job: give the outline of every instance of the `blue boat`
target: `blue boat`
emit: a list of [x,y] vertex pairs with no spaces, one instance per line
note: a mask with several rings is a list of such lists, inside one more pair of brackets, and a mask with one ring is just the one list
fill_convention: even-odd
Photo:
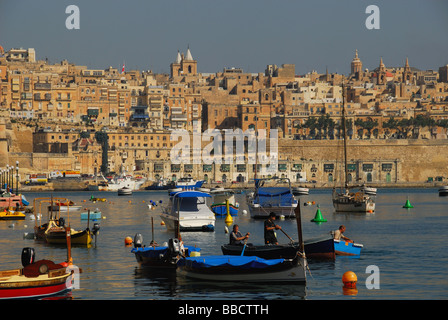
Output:
[[88,213],[90,212],[82,212],[81,215],[81,220],[100,220],[102,216],[102,213],[99,211],[95,210],[95,211]]
[[[134,253],[139,266],[161,268],[176,269],[178,260],[181,254],[187,256],[193,255],[199,255],[201,249],[196,247],[190,246],[184,246],[182,249],[180,243],[178,239],[170,239],[167,246],[149,246],[147,247],[141,246],[137,240],[134,240],[134,247],[131,251],[131,253]],[[136,235],[136,238],[140,235]]]
[[212,211],[214,212],[216,216],[227,216],[227,201],[228,203],[229,214],[232,216],[238,216],[239,204],[235,201],[234,191],[222,188],[216,188],[209,192],[213,195],[213,203],[211,206]]
[[198,188],[201,188],[202,186],[205,182],[205,180],[199,180],[197,181],[190,177],[186,177],[184,178],[180,178],[175,184],[175,188],[180,188],[190,190],[194,190]]
[[341,240],[334,240],[335,254],[337,255],[354,256],[358,256],[361,254],[361,250],[363,246],[362,244],[358,244],[345,241]]
[[177,264],[179,275],[190,278],[208,281],[240,282],[263,283],[306,283],[306,277],[305,273],[306,259],[299,255],[292,259],[265,259],[253,256],[215,255],[214,256],[188,257],[180,259]]

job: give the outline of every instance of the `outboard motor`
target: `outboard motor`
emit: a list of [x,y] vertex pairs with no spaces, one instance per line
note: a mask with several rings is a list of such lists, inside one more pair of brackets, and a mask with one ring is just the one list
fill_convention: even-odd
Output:
[[178,255],[180,254],[181,248],[181,247],[179,239],[175,238],[171,238],[168,242],[168,248],[169,250],[167,251],[168,257],[171,261],[171,263],[175,264],[177,263]]
[[100,227],[98,223],[94,223],[92,230],[93,235],[95,235],[95,236],[99,233]]
[[134,239],[134,248],[142,247],[143,241],[143,237],[140,233],[136,233],[138,234],[135,234]]
[[21,259],[23,267],[25,267],[35,262],[35,252],[34,248],[27,247],[22,249]]

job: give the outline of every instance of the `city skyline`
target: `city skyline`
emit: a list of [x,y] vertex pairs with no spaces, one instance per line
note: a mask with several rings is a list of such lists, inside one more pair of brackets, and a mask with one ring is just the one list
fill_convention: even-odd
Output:
[[[19,3],[4,0],[0,5],[0,44],[6,49],[21,47],[36,49],[37,59],[44,60],[48,58],[51,63],[57,63],[65,59],[74,64],[100,69],[111,66],[121,70],[122,63],[126,63],[126,70],[151,70],[156,73],[169,73],[169,65],[175,60],[177,52],[186,52],[189,47],[201,73],[218,72],[225,68],[241,68],[246,72],[263,72],[268,64],[296,64],[296,74],[303,74],[313,71],[346,74],[350,73],[350,63],[357,49],[364,68],[371,69],[377,68],[381,57],[387,67],[403,67],[407,57],[411,66],[423,70],[436,69],[448,63],[448,44],[444,33],[448,28],[448,4],[437,1],[397,1],[391,2],[348,1],[338,2],[324,0],[311,2],[277,1],[236,1],[214,2],[198,0],[189,2],[183,1],[160,2],[135,0],[129,3],[114,1],[92,3],[85,1],[43,1],[38,4],[33,1],[25,0]],[[365,13],[366,7],[373,4],[380,8],[380,30],[368,30],[364,23],[369,15]],[[80,12],[80,30],[69,30],[64,26],[68,15],[65,11],[68,5],[78,5]]]

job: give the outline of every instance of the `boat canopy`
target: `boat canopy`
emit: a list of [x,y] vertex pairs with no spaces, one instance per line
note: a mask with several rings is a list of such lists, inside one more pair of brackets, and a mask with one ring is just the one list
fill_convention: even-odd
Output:
[[289,188],[283,187],[264,187],[266,188],[262,188],[258,189],[257,194],[261,196],[278,196],[286,194],[291,194],[291,190]]
[[294,197],[289,188],[279,187],[271,187],[267,188],[262,188],[258,189],[256,196],[257,201],[260,205],[265,206],[271,205],[272,206],[289,206],[296,201],[295,200]]
[[198,191],[181,191],[177,192],[171,192],[170,195],[178,198],[189,198],[206,197],[211,197],[211,195],[207,193]]
[[221,256],[193,257],[188,257],[184,259],[179,260],[178,264],[182,266],[186,266],[199,269],[205,268],[216,267],[237,267],[245,269],[254,268],[260,269],[280,264],[284,262],[284,259],[270,259],[266,260],[255,256],[245,256],[219,255]]

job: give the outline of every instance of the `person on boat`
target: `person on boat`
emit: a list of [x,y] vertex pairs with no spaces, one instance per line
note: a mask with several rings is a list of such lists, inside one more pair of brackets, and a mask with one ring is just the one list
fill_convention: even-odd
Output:
[[233,226],[233,230],[230,234],[229,237],[229,241],[230,245],[243,245],[243,241],[248,239],[250,235],[249,231],[244,237],[242,234],[239,230],[239,226],[240,225],[236,224],[234,225]]
[[275,224],[276,214],[273,212],[271,212],[268,219],[264,222],[264,234],[265,244],[278,244],[278,239],[277,241],[276,235],[274,231],[275,230],[281,229],[281,226]]
[[341,225],[338,229],[333,232],[334,238],[334,240],[341,240],[341,239],[345,241],[353,243],[354,241],[344,236],[343,233],[344,233],[346,229],[344,225]]

